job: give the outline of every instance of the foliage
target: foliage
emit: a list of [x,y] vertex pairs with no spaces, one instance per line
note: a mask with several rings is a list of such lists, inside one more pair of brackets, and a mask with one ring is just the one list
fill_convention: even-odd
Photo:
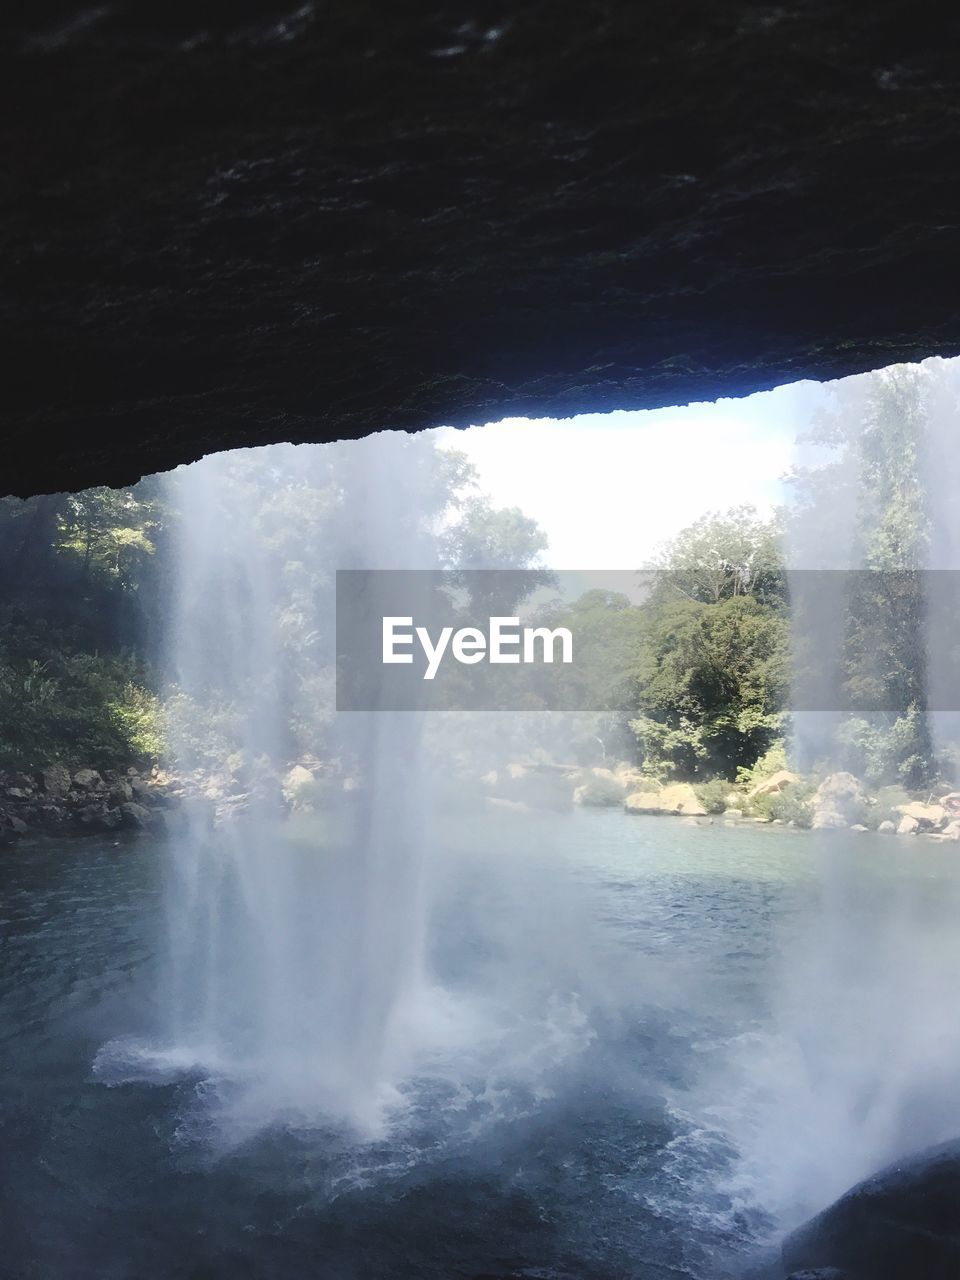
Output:
[[837,729],[838,764],[873,785],[894,779],[907,787],[919,786],[932,775],[934,767],[926,721],[916,704],[911,704],[900,717],[848,718]]
[[788,768],[788,760],[785,741],[777,739],[771,745],[756,761],[753,765],[739,768],[736,775],[737,785],[747,791],[775,774]]
[[731,785],[728,780],[721,778],[714,778],[700,783],[695,786],[696,795],[708,813],[714,814],[723,812],[728,806],[728,798],[731,792]]
[[813,815],[812,798],[817,785],[810,779],[785,787],[782,791],[756,796],[750,803],[750,809],[753,814],[808,829],[812,822]]
[[158,699],[144,687],[144,670],[132,655],[88,653],[72,649],[53,631],[40,625],[29,628],[8,623],[0,629],[0,767],[30,770],[54,761],[73,767],[115,768],[156,761],[161,751],[161,719]]

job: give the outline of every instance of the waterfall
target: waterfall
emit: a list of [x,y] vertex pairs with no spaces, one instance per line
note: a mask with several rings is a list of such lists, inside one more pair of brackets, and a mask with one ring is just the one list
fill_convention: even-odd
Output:
[[[295,830],[282,824],[278,776],[289,761],[288,723],[295,682],[282,631],[292,608],[268,529],[257,524],[245,495],[244,482],[278,484],[326,465],[329,446],[276,447],[246,454],[215,455],[174,472],[167,483],[180,516],[176,613],[170,632],[169,668],[180,698],[206,718],[229,714],[245,808],[243,814],[211,824],[211,805],[189,805],[187,835],[171,842],[167,898],[169,955],[164,974],[163,1008],[171,1054],[219,1080],[238,1114],[257,1126],[272,1120],[324,1116],[375,1129],[402,1069],[422,985],[424,928],[423,874],[427,810],[422,771],[421,717],[411,713],[344,714],[335,719],[333,755],[349,758],[354,778],[335,778],[318,819]],[[321,599],[311,602],[323,628],[332,624],[332,570],[336,567],[429,567],[429,548],[408,515],[418,496],[403,440],[385,436],[367,444],[345,507],[330,521],[328,545],[301,547],[297,553],[324,565]],[[173,746],[180,768],[189,771],[194,720],[187,712]]]

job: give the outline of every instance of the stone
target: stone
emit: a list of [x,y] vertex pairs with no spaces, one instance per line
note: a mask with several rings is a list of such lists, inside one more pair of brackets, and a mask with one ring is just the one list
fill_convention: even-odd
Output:
[[302,765],[296,764],[288,771],[283,780],[282,786],[285,794],[292,795],[301,787],[311,785],[314,781],[314,774]]
[[884,820],[879,824],[877,829],[879,833],[887,834],[891,833],[895,833],[897,829],[894,823],[890,820]]
[[63,766],[53,765],[41,770],[39,777],[41,787],[49,796],[58,797],[65,796],[70,789],[71,781],[70,771]]
[[954,820],[949,822],[943,830],[943,834],[946,839],[954,841],[960,841],[960,820]]
[[938,803],[924,804],[917,801],[896,806],[896,810],[904,816],[916,820],[921,829],[935,829],[944,823],[948,818],[947,811],[943,805]]
[[845,829],[849,825],[843,813],[827,809],[814,811],[811,823],[812,830],[836,830]]
[[90,769],[81,769],[74,773],[72,780],[75,787],[82,790],[89,791],[97,789],[102,783],[101,775],[96,770]]
[[868,800],[865,790],[859,780],[849,772],[841,771],[829,775],[820,783],[812,801],[812,828],[824,830],[845,828],[859,820]]
[[108,796],[110,803],[117,806],[133,799],[133,792],[131,787],[126,781],[120,780],[113,784],[110,789]]
[[800,776],[790,770],[780,770],[756,785],[747,793],[747,799],[753,799],[759,796],[778,794],[787,787],[795,784],[800,781]]
[[898,835],[909,835],[916,834],[920,828],[919,822],[915,819],[909,816],[903,816],[896,829]]
[[6,796],[11,799],[24,800],[28,798],[28,793],[23,789],[19,787],[8,787],[6,790]]
[[865,825],[861,823],[852,824],[849,829],[854,832],[863,833],[868,832],[869,828]]
[[739,808],[728,808],[723,811],[722,817],[730,819],[739,819],[743,817],[743,810]]
[[28,827],[26,821],[15,815],[10,815],[7,820],[10,828],[15,834],[20,835],[26,834]]
[[781,1249],[786,1273],[833,1267],[864,1280],[955,1280],[960,1273],[960,1141],[954,1140],[897,1161],[855,1186],[836,1202],[788,1236]]
[[151,819],[151,812],[143,806],[134,802],[127,802],[119,806],[119,811],[124,825],[136,829],[141,829],[147,826]]
[[675,783],[655,791],[651,790],[632,793],[626,797],[623,803],[626,812],[636,814],[682,814],[686,816],[707,816],[707,811],[698,798],[692,785],[688,783]]
[[802,4],[606,0],[602,5],[540,0],[489,7],[455,0],[432,6],[349,0],[294,4],[76,5],[9,5],[4,16],[4,83],[12,103],[5,124],[11,170],[1,198],[4,292],[21,301],[4,314],[3,349],[13,374],[4,381],[0,476],[21,496],[127,483],[213,451],[285,440],[318,441],[537,413],[557,416],[702,401],[957,351],[953,225],[958,207],[948,108],[956,87],[953,6]]

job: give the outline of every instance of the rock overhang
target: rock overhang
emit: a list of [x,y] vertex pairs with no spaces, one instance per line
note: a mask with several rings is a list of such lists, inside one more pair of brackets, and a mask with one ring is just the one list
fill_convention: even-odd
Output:
[[359,437],[372,431],[684,403],[960,351],[960,308],[954,287],[958,250],[957,18],[944,7],[914,3],[769,5],[727,0],[396,4],[396,0],[97,5],[11,4],[3,17],[4,140],[14,163],[0,198],[6,374],[1,489],[20,494],[125,482],[216,450],[285,440],[316,441]]

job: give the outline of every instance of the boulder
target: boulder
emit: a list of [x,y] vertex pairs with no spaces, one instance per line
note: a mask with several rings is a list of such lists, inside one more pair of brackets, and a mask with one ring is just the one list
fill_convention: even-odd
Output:
[[936,829],[941,826],[947,821],[949,816],[945,807],[939,803],[924,804],[920,802],[913,802],[896,806],[896,810],[903,816],[916,820],[920,828],[926,830]]
[[848,772],[840,771],[827,776],[819,785],[812,802],[812,828],[821,830],[845,828],[859,821],[867,801],[867,796],[862,785],[856,777]]
[[149,824],[151,817],[150,811],[143,806],[134,802],[127,802],[119,805],[119,811],[122,818],[123,825],[135,829],[141,829]]
[[943,830],[943,834],[946,839],[954,841],[960,841],[960,820],[951,820]]
[[82,790],[89,791],[97,789],[102,783],[101,775],[95,770],[91,769],[82,769],[74,773],[72,781],[75,787]]
[[909,835],[916,834],[920,828],[919,822],[915,819],[909,816],[903,816],[900,821],[896,829],[897,834],[902,835]]
[[772,794],[779,794],[783,789],[800,781],[799,775],[788,770],[780,770],[753,787],[746,798],[751,799],[761,796]]
[[706,816],[707,811],[697,797],[692,785],[688,783],[676,783],[662,788],[658,791],[640,791],[628,795],[624,801],[625,812],[640,814],[682,814],[686,816]]
[[849,823],[842,812],[828,809],[821,809],[814,812],[811,824],[813,830],[833,830],[846,829]]
[[58,765],[53,765],[41,770],[39,777],[40,784],[47,795],[54,797],[64,797],[70,789],[71,783],[71,777],[69,771],[65,767]]
[[954,1140],[896,1162],[851,1189],[842,1198],[787,1237],[781,1249],[785,1273],[790,1274],[833,1268],[864,1280],[955,1280],[960,1274],[960,1140]]
[[739,808],[728,808],[723,811],[722,817],[729,819],[739,819],[743,817],[743,810]]
[[861,833],[868,832],[868,827],[861,823],[857,823],[850,826],[850,831]]
[[314,780],[314,774],[302,765],[296,764],[288,771],[283,780],[283,790],[285,794],[294,795],[300,787],[312,784]]
[[879,833],[887,834],[891,833],[895,833],[897,829],[894,823],[890,820],[884,820],[879,825],[877,829]]

